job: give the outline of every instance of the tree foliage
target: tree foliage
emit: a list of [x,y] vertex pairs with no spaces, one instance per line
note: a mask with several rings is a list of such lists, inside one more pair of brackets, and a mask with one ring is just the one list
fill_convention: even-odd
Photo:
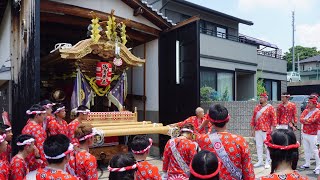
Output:
[[259,78],[258,77],[257,84],[257,97],[259,97],[261,93],[267,92],[266,91],[263,79]]
[[[318,55],[320,54],[320,52],[319,50],[318,52],[316,47],[311,47],[295,46],[294,52],[295,56],[295,61],[297,64],[298,57],[298,53],[299,55],[300,60],[301,60]],[[292,48],[290,48],[289,51],[284,54],[284,59],[287,60],[288,64],[287,65],[287,69],[288,71],[292,71]],[[296,68],[298,67],[296,66],[295,66]]]
[[205,102],[212,101],[211,96],[214,91],[214,89],[208,86],[203,86],[205,87],[201,87],[200,90],[200,101]]

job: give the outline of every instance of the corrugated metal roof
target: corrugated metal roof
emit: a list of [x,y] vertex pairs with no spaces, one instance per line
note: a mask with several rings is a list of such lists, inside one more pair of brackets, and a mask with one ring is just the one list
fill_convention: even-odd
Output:
[[173,26],[177,25],[175,23],[174,24],[172,20],[168,19],[168,17],[164,16],[163,13],[159,12],[157,9],[153,8],[153,6],[148,4],[148,2],[144,0],[142,0],[140,1],[144,4],[156,14],[160,17],[165,20]]

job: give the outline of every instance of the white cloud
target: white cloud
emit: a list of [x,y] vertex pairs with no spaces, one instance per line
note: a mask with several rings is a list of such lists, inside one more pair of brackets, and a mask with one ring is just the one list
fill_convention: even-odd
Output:
[[242,11],[250,11],[256,9],[264,8],[271,9],[276,9],[284,11],[290,11],[294,10],[303,11],[307,11],[313,8],[316,2],[316,0],[239,0],[238,3],[238,8]]
[[296,30],[296,34],[297,42],[296,44],[309,47],[317,47],[319,51],[320,49],[320,38],[319,34],[320,30],[320,23],[316,23],[318,24],[309,25],[307,24],[297,25]]

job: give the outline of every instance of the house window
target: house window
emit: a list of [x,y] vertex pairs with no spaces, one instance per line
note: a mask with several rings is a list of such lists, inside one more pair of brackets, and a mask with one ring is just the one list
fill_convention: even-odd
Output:
[[217,36],[217,37],[224,38],[226,38],[226,32],[227,34],[226,28],[218,27],[216,28]]
[[200,26],[200,33],[204,33],[205,35],[206,31],[205,29],[206,29],[205,25],[205,21],[204,20],[200,20],[200,24],[199,22]]
[[214,24],[210,22],[206,22],[205,24],[206,32],[208,35],[215,36],[216,34],[215,35],[216,31],[215,33],[215,28]]
[[280,87],[280,81],[274,80],[264,80],[265,88],[269,96],[269,99],[273,101],[275,101],[280,100],[280,96],[281,92]]
[[215,71],[207,70],[200,70],[200,86],[203,87],[210,87],[215,90],[217,89],[217,73]]
[[226,38],[224,39],[228,38],[227,35],[227,28],[224,27],[208,21],[202,20],[200,20],[200,33],[209,34],[207,35],[215,36],[221,38]]
[[278,99],[277,95],[278,93],[278,83],[276,81],[272,81],[272,101],[277,101]]
[[[202,101],[205,98],[207,102],[209,96],[209,100],[220,101],[230,101],[234,100],[234,73],[229,71],[218,70],[210,68],[201,68],[200,71],[200,84],[201,90],[200,88],[201,97]],[[209,95],[207,94],[205,93],[209,93]]]
[[234,75],[233,73],[219,72],[218,71],[217,81],[218,85],[217,86],[218,91],[222,99],[222,100],[227,101],[232,101],[233,99],[233,83]]

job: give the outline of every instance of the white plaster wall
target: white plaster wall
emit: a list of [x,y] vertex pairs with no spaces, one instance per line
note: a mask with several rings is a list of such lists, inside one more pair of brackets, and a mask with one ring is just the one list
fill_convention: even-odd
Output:
[[[131,85],[132,85],[132,94],[137,95],[143,95],[143,86],[144,88],[143,80],[144,72],[143,66],[139,67],[133,67],[132,70],[133,81]],[[144,58],[144,45],[139,45],[141,46],[134,47],[132,51],[135,56],[142,58]],[[138,108],[138,110],[143,110],[143,105],[142,101],[134,101],[134,106]]]
[[156,39],[146,44],[147,55],[146,56],[146,92],[147,96],[146,107],[147,111],[159,111],[159,74],[158,53],[158,39]]
[[[144,57],[144,45],[141,45],[133,48],[133,51],[132,51],[134,55],[142,58],[146,58],[146,95],[147,99],[146,104],[146,111],[158,111],[159,109],[159,93],[158,58],[158,40],[154,40],[152,41],[147,43],[146,46],[146,57]],[[132,67],[133,75],[133,83],[131,84],[132,88],[133,94],[138,95],[143,95],[143,90],[144,86],[143,81],[144,71],[143,67],[134,67],[133,69]],[[133,103],[138,109],[139,110],[143,110],[143,104],[141,101],[137,101]]]
[[142,16],[141,15],[137,16],[133,16],[133,14],[134,10],[129,6],[119,0],[52,0],[50,1],[60,2],[66,4],[68,4],[90,9],[95,10],[101,11],[103,12],[110,13],[113,8],[115,11],[115,15],[124,18],[132,20],[149,26],[152,27],[159,29],[158,27],[148,20]]
[[[5,11],[4,16],[0,25],[0,70],[2,66],[9,67],[11,67],[10,54],[10,48],[11,22],[11,11],[10,4],[9,2]],[[11,71],[7,71],[7,72],[0,73],[0,80],[10,80],[11,78]]]

